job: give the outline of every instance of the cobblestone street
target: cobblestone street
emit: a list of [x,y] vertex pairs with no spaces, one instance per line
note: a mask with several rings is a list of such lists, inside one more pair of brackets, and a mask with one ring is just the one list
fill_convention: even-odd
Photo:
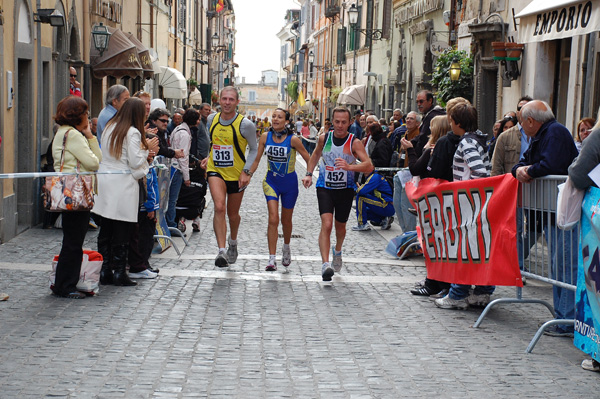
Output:
[[[600,388],[598,375],[582,370],[579,363],[586,357],[566,338],[543,337],[530,355],[524,351],[541,322],[551,319],[550,313],[540,305],[505,305],[493,309],[479,330],[472,327],[481,310],[455,311],[437,309],[429,299],[409,294],[412,284],[426,276],[423,257],[400,262],[383,252],[389,239],[401,231],[396,223],[390,231],[348,232],[344,250],[344,268],[329,284],[321,281],[317,238],[320,224],[314,187],[301,189],[294,217],[293,260],[289,274],[264,272],[268,255],[266,238],[267,214],[261,183],[265,165],[264,159],[247,192],[242,207],[238,262],[227,271],[215,269],[216,242],[212,229],[212,202],[206,208],[200,233],[188,233],[189,247],[176,240],[183,253],[179,258],[173,249],[152,258],[151,263],[161,270],[157,280],[140,280],[136,287],[101,286],[100,296],[83,300],[68,300],[49,295],[48,278],[52,257],[60,251],[61,231],[35,228],[0,246],[0,291],[9,293],[11,299],[0,303],[0,398],[70,397],[75,398],[176,398],[199,397],[222,398],[505,398],[594,397]],[[524,289],[524,296],[551,300],[551,287],[531,281]],[[492,298],[514,296],[515,288],[499,287]],[[86,247],[96,249],[96,231],[87,234]],[[356,222],[352,215],[348,228]]]

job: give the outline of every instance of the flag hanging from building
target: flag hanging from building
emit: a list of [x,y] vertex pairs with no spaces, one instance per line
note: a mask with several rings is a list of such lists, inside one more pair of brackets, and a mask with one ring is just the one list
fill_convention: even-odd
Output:
[[224,0],[217,0],[216,3],[215,8],[217,12],[220,12],[224,10]]
[[416,186],[411,182],[407,183],[405,189],[408,197],[417,211],[420,230],[420,239],[427,266],[427,277],[431,279],[460,284],[522,286],[522,281],[517,258],[516,227],[516,205],[518,181],[509,174],[488,178],[457,182],[448,182],[431,178],[422,180]]
[[300,107],[303,107],[306,103],[303,95],[303,91],[301,90],[299,90],[297,102]]

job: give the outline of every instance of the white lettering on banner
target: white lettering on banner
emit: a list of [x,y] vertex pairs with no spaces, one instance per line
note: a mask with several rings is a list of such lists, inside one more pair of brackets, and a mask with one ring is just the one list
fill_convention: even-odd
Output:
[[521,23],[520,38],[522,42],[537,42],[564,38],[591,33],[600,30],[600,0],[588,0],[580,3],[567,6],[521,17]]
[[595,343],[600,344],[600,338],[596,332],[594,327],[591,326],[581,321],[576,319],[575,322],[575,331],[584,336],[590,339],[595,342]]
[[[488,206],[493,193],[493,188],[484,190],[486,200],[482,201],[481,194],[478,189],[464,190],[459,191],[456,196],[451,193],[442,194],[442,203],[436,194],[430,194],[418,199],[417,205],[425,250],[432,261],[458,261],[460,256],[460,261],[489,262],[491,250],[492,233],[488,218]],[[460,224],[458,224],[458,216],[460,216]]]

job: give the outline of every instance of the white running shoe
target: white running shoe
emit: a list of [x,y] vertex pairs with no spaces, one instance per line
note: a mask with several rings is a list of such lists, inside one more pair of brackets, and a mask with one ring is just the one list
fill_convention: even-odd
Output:
[[456,300],[450,298],[448,294],[444,298],[436,299],[434,302],[437,307],[444,309],[455,309],[466,310],[469,306],[466,299]]
[[146,269],[141,272],[129,273],[128,272],[129,277],[133,279],[155,279],[158,275],[158,274],[151,271],[147,269]]
[[283,247],[282,261],[282,265],[285,267],[288,267],[291,263],[291,253],[289,245]]
[[370,231],[371,229],[370,225],[367,223],[360,225],[354,226],[352,228],[353,231]]

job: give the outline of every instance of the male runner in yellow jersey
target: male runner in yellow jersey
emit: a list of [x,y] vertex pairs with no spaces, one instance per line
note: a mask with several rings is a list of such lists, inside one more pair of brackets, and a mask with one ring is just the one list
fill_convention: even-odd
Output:
[[[219,267],[228,267],[230,263],[235,263],[238,255],[237,246],[237,238],[240,221],[239,211],[243,196],[244,190],[248,185],[252,174],[249,169],[255,159],[257,152],[255,125],[236,111],[239,100],[238,90],[230,85],[221,90],[219,101],[221,108],[221,112],[207,116],[207,124],[211,146],[209,156],[202,161],[202,168],[207,170],[208,182],[214,205],[214,212],[213,225],[219,250],[214,264]],[[227,232],[226,213],[229,219],[230,235],[227,251],[225,248]],[[244,154],[249,147],[248,156]]]

